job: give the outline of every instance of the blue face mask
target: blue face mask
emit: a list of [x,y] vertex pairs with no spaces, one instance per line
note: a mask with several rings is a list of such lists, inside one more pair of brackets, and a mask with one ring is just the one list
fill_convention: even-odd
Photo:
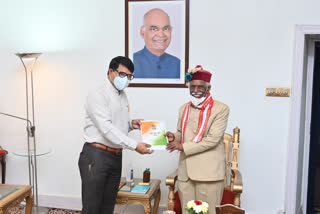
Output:
[[122,90],[126,88],[129,84],[130,81],[126,78],[128,77],[122,77],[124,78],[117,76],[114,80],[114,84],[117,89],[121,91]]

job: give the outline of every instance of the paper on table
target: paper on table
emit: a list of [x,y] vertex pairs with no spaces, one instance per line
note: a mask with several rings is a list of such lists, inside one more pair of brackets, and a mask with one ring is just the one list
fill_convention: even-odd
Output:
[[163,135],[166,133],[165,128],[165,123],[161,121],[141,121],[141,127],[142,141],[151,145],[152,145],[151,149],[154,150],[165,150],[166,146],[166,145],[168,142],[166,136]]
[[131,191],[131,187],[129,185],[125,185],[119,190],[125,192],[130,192]]

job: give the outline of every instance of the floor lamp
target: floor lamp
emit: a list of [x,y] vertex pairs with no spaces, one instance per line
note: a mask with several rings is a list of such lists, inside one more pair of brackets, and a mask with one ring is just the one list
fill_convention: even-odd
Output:
[[[27,130],[28,158],[29,180],[29,184],[33,186],[33,194],[35,198],[34,202],[34,206],[33,213],[47,213],[47,209],[38,207],[38,193],[37,170],[37,153],[35,131],[36,130],[35,125],[34,102],[34,97],[33,74],[33,69],[36,62],[41,53],[17,53],[16,55],[19,57],[23,65],[25,72],[26,97],[26,112]],[[26,64],[27,61],[31,61],[32,64],[28,71]],[[30,76],[30,81],[29,80]]]

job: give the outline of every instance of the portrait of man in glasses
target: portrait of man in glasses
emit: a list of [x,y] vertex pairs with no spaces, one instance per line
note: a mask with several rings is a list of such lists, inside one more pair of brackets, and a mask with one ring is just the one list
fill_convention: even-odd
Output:
[[163,10],[158,8],[154,8],[145,13],[143,17],[143,24],[140,29],[140,34],[144,41],[145,45],[143,49],[138,51],[133,54],[133,61],[135,68],[135,78],[163,78],[180,79],[180,59],[172,55],[165,52],[169,45],[171,41],[172,27],[170,24],[170,18],[168,14]]

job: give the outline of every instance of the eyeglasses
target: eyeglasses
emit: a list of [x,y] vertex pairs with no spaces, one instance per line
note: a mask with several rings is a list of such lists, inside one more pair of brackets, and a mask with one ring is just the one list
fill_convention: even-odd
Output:
[[120,71],[116,70],[113,71],[116,71],[119,75],[119,77],[123,78],[127,77],[128,80],[132,80],[134,77],[134,75],[125,73],[125,72]]
[[154,33],[157,32],[159,32],[161,30],[164,32],[169,32],[173,29],[172,28],[170,25],[166,25],[168,26],[165,26],[161,28],[160,28],[156,26],[150,26],[148,30]]

